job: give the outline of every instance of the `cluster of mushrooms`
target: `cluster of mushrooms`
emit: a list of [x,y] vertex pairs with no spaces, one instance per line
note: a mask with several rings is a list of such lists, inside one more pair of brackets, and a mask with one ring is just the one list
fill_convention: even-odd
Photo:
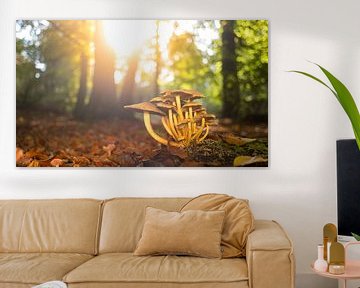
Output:
[[[190,90],[168,90],[160,93],[160,95],[153,98],[148,102],[144,102],[126,106],[125,108],[134,110],[139,112],[143,112],[144,122],[146,129],[150,136],[158,142],[166,146],[187,147],[192,143],[199,143],[207,137],[209,132],[209,126],[213,125],[217,125],[216,117],[212,114],[208,114],[200,102],[196,102],[195,100],[205,98],[202,94],[196,91]],[[150,115],[155,114],[161,116],[161,121],[164,128],[169,137],[166,139],[156,133],[152,127]]]

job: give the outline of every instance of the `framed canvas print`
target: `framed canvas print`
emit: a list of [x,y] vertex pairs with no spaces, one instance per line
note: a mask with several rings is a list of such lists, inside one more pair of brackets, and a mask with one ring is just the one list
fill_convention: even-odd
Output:
[[16,20],[16,166],[21,167],[229,167],[268,166],[268,21],[264,20],[218,20]]

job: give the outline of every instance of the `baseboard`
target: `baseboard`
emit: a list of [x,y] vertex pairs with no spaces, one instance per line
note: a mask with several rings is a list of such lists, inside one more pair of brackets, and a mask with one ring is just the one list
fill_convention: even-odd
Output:
[[317,275],[310,273],[304,273],[300,274],[296,274],[296,288],[338,288],[338,284],[337,280],[321,277]]

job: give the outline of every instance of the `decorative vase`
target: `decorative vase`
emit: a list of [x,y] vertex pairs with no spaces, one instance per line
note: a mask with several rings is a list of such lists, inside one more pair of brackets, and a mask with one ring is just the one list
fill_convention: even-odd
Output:
[[314,269],[321,272],[327,272],[328,266],[327,260],[326,262],[324,259],[324,245],[320,244],[319,246],[318,244],[318,258],[315,262],[314,265]]

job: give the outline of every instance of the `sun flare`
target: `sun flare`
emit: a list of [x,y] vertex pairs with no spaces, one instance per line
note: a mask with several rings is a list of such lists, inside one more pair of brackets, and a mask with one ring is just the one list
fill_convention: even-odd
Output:
[[103,20],[104,26],[104,30],[105,38],[110,46],[113,48],[118,57],[127,57],[136,52],[143,49],[147,42],[153,38],[155,34],[155,21],[147,20],[132,21],[128,20],[122,20],[118,21],[112,20]]

